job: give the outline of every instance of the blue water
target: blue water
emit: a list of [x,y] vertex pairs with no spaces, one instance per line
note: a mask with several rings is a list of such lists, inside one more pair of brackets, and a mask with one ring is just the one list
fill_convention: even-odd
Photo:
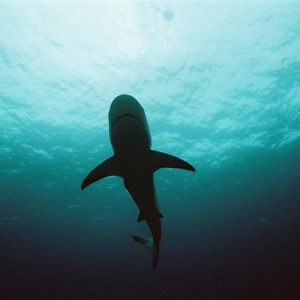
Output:
[[[0,3],[0,299],[147,299],[297,299],[300,274],[300,203],[300,3],[294,2],[167,2],[66,2]],[[136,223],[138,211],[119,177],[109,177],[81,191],[81,182],[90,170],[112,154],[108,133],[108,112],[111,101],[124,92],[138,99],[145,109],[152,136],[152,148],[178,156],[195,165],[196,173],[169,169],[159,170],[155,175],[159,207],[164,216],[160,260],[157,270],[151,271],[151,254],[131,240],[132,235],[149,235],[146,223]]]

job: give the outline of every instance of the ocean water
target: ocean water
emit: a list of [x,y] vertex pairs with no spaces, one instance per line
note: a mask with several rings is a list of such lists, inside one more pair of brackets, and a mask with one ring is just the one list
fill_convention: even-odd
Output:
[[[299,299],[300,260],[300,2],[249,1],[181,2],[147,1],[5,2],[1,1],[0,6],[0,300],[94,299]],[[137,223],[138,210],[119,177],[106,178],[81,191],[81,182],[90,170],[113,154],[108,135],[108,111],[112,100],[123,92],[135,96],[144,107],[152,136],[152,148],[181,157],[195,166],[196,173],[170,169],[159,170],[154,175],[160,209],[164,216],[160,261],[156,271],[151,271],[151,254],[130,239],[132,235],[150,235],[145,222]]]

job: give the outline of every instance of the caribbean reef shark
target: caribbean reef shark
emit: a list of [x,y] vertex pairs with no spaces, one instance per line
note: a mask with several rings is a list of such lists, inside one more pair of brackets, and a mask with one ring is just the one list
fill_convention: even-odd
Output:
[[152,250],[152,268],[155,269],[159,260],[159,245],[161,238],[161,218],[163,217],[158,208],[153,176],[154,172],[161,168],[177,168],[191,171],[195,171],[195,168],[187,162],[181,159],[171,155],[153,150],[151,150],[151,137],[145,113],[143,108],[137,100],[132,96],[123,94],[115,98],[112,103],[109,112],[109,130],[110,140],[114,151],[114,155],[103,162],[88,174],[82,183],[81,188],[82,190],[96,181],[109,176],[119,176],[123,178],[125,187],[131,195],[139,210],[138,222],[145,220],[152,234],[152,238],[143,238],[136,236],[131,236],[134,240]]

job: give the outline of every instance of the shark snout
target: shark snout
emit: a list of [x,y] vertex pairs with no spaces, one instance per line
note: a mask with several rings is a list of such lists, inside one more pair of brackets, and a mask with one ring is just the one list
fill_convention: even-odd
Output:
[[120,95],[114,99],[111,105],[109,112],[109,119],[110,127],[113,127],[116,123],[120,119],[125,116],[130,116],[135,119],[143,123],[145,119],[145,114],[143,109],[139,102],[133,97],[129,95],[123,94],[124,95]]

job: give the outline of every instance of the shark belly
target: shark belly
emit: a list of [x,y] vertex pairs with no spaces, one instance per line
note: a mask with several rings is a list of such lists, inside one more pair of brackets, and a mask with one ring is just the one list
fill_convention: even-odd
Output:
[[108,176],[118,176],[123,178],[125,187],[131,195],[139,210],[138,222],[145,220],[151,232],[152,238],[142,238],[134,235],[132,239],[152,250],[152,268],[155,269],[159,260],[159,243],[161,239],[161,221],[162,215],[159,211],[156,196],[153,173],[162,168],[176,168],[195,172],[195,168],[187,162],[177,157],[151,149],[151,137],[145,113],[143,108],[135,98],[129,95],[120,95],[113,100],[109,112],[109,130],[110,140],[114,151],[114,155],[105,160],[92,170],[84,179],[81,185],[82,190],[91,184]]
[[129,116],[124,116],[111,128],[110,133],[111,144],[112,144],[116,157],[124,157],[129,163],[134,160],[138,161],[139,159],[144,157],[144,153],[150,149],[150,139],[145,128],[136,118]]

